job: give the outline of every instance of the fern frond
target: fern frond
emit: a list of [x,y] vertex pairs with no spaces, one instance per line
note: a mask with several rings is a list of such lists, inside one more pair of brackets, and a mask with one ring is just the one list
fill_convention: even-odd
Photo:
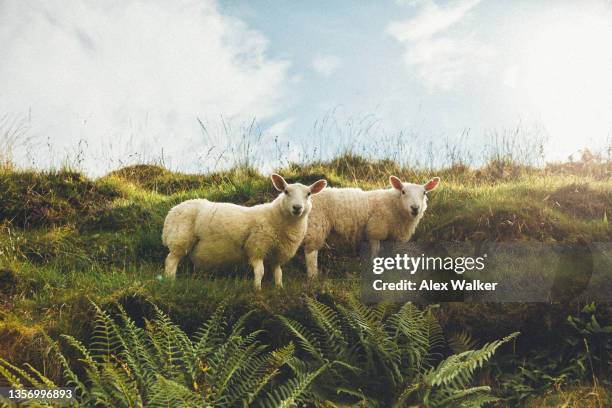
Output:
[[133,320],[129,317],[122,306],[118,305],[120,318],[123,326],[120,337],[122,348],[120,355],[127,363],[131,370],[137,382],[140,390],[144,389],[156,379],[154,374],[157,360],[152,356],[150,351],[147,346],[146,341],[147,336],[144,330],[137,326]]
[[0,374],[3,378],[7,380],[10,386],[16,388],[22,388],[24,387],[21,381],[18,376],[11,372],[12,371],[8,368],[13,366],[5,360],[0,357]]
[[[39,380],[39,384],[44,385],[46,389],[47,388],[56,388],[57,386],[54,382],[47,377],[34,367],[28,363],[25,363],[25,367],[29,369],[31,373],[35,374],[38,378]],[[37,385],[36,384],[37,387],[42,388],[44,387]]]
[[167,408],[178,407],[194,408],[203,406],[203,402],[201,396],[181,384],[163,377],[163,376],[157,374],[156,380],[152,385],[150,391],[150,398],[146,406],[154,408],[161,407]]
[[111,406],[120,407],[120,406],[131,407],[142,407],[144,404],[141,395],[138,391],[136,382],[122,369],[113,363],[104,361],[100,364],[99,377],[98,381],[94,382],[92,389],[92,393],[99,401],[103,401]]
[[[285,347],[266,354],[257,353],[253,353],[247,361],[245,361],[238,375],[233,378],[227,394],[231,395],[232,399],[227,401],[235,404],[241,400],[245,406],[251,406],[258,397],[262,391],[280,371],[280,368],[293,358],[295,347],[292,342]],[[264,347],[259,347],[262,352]]]
[[339,314],[332,308],[312,298],[307,298],[306,303],[309,310],[311,319],[314,327],[311,331],[312,336],[317,339],[321,353],[328,359],[332,356],[340,354],[348,348],[348,342],[343,332]]
[[325,364],[315,371],[305,374],[289,380],[284,384],[277,386],[275,390],[268,394],[266,399],[261,406],[273,408],[290,408],[296,406],[299,401],[301,396],[307,391],[311,383],[322,373],[328,368],[328,364]]
[[426,357],[423,360],[423,366],[418,368],[421,370],[431,368],[434,360],[438,361],[442,356],[441,352],[444,346],[445,342],[444,334],[442,328],[437,319],[434,315],[430,307],[423,312],[424,324],[424,330],[428,341]]
[[226,325],[226,321],[224,317],[225,308],[225,304],[221,303],[215,310],[211,316],[207,321],[195,334],[195,348],[198,355],[202,355],[213,349],[224,342],[225,336],[224,332]]
[[312,357],[321,362],[325,362],[326,358],[322,353],[318,340],[301,324],[294,320],[281,316],[276,316],[279,320],[290,332],[296,339],[297,342],[305,352],[306,352]]
[[50,338],[45,334],[47,340],[51,346],[52,351],[54,352],[55,356],[59,361],[63,372],[63,376],[66,380],[68,385],[75,387],[76,394],[82,398],[80,399],[86,400],[86,396],[88,393],[86,386],[81,381],[72,369],[66,358],[60,349],[58,343]]
[[388,377],[394,382],[400,377],[399,365],[401,360],[400,350],[397,344],[389,335],[388,331],[385,326],[383,309],[372,309],[355,300],[351,300],[349,309],[338,306],[339,313],[344,317],[354,336],[353,343],[358,352],[364,354],[362,359],[365,360],[364,369],[373,373],[379,370],[384,372],[380,374],[376,374],[377,378],[382,375]]
[[145,321],[148,341],[152,347],[151,352],[158,368],[159,372],[163,372],[167,377],[173,377],[179,374],[182,354],[180,348],[180,343],[173,334],[173,329],[164,321],[157,318],[152,321]]
[[476,369],[482,367],[485,362],[488,361],[499,347],[517,337],[519,333],[514,333],[504,338],[488,343],[478,350],[472,350],[450,356],[439,365],[436,369],[431,371],[427,377],[427,381],[433,386],[445,385],[464,386],[471,378]]
[[154,320],[150,325],[149,338],[154,347],[157,352],[157,358],[162,364],[166,377],[173,378],[183,375],[188,383],[194,381],[198,365],[197,353],[191,341],[183,330],[175,324],[172,321],[162,310],[155,306],[156,315]]
[[111,356],[115,355],[120,347],[120,341],[118,338],[118,329],[115,323],[108,313],[94,303],[92,303],[95,310],[94,327],[92,336],[92,340],[90,348],[92,355],[96,358],[101,359],[110,362]]
[[453,390],[450,396],[440,401],[436,401],[436,406],[442,408],[449,407],[447,408],[460,407],[472,407],[476,408],[486,404],[498,401],[500,399],[489,394],[491,390],[489,386],[481,386],[479,387],[473,387],[465,389]]
[[404,407],[407,401],[422,388],[424,384],[420,382],[411,382],[400,392],[396,400],[393,405],[394,408]]
[[10,381],[11,380],[17,384],[21,383],[21,381],[17,379],[17,374],[21,378],[29,383],[29,386],[39,388],[44,388],[40,381],[35,378],[26,371],[16,366],[1,358],[0,359],[0,365],[4,365],[5,370],[11,369],[16,375],[10,376],[6,376],[3,370],[2,374]]
[[463,331],[450,335],[448,341],[448,345],[455,353],[459,353],[474,349],[475,349],[478,343],[476,340],[474,340],[468,331],[463,330]]
[[94,370],[92,371],[97,371],[97,364],[93,357],[86,348],[80,341],[73,337],[68,335],[59,335],[69,346],[78,351],[84,358],[78,360],[85,363],[87,369]]
[[241,335],[247,320],[252,316],[255,311],[253,310],[252,310],[245,313],[241,316],[238,319],[232,326],[232,330],[229,336],[232,337]]
[[220,399],[224,395],[230,395],[233,393],[227,391],[231,389],[233,381],[239,383],[243,380],[242,375],[246,366],[248,366],[247,362],[255,356],[260,354],[266,346],[261,346],[252,339],[248,338],[235,338],[231,340],[231,347],[229,347],[223,362],[219,361],[219,363],[216,367],[214,380],[215,386],[214,394],[216,399]]

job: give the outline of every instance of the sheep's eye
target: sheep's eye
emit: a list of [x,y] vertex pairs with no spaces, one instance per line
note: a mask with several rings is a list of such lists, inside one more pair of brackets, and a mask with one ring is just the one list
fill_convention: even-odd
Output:
[[405,191],[403,189],[401,192],[402,195],[405,195]]
[[309,192],[308,191],[307,196],[310,196],[311,194],[311,192]]
[[286,189],[285,188],[284,193],[287,195],[289,195],[289,191]]

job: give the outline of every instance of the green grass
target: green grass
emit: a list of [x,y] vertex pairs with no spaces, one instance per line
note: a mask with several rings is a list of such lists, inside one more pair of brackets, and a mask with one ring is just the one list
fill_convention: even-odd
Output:
[[[261,325],[273,327],[272,316],[279,313],[298,316],[303,312],[305,295],[342,301],[359,294],[359,281],[353,258],[336,249],[324,250],[322,262],[325,277],[319,282],[307,285],[301,253],[284,268],[284,290],[274,288],[271,277],[265,276],[263,293],[253,293],[251,272],[246,268],[211,276],[203,272],[194,272],[185,260],[174,283],[161,278],[166,250],[161,243],[161,230],[166,212],[179,202],[196,197],[251,205],[272,200],[276,193],[267,177],[250,168],[237,168],[224,172],[202,175],[179,174],[156,166],[140,165],[122,169],[95,180],[73,171],[42,172],[11,170],[0,171],[0,354],[14,362],[37,361],[36,353],[44,349],[41,331],[53,334],[66,333],[86,340],[91,330],[91,300],[104,307],[119,302],[136,318],[151,316],[153,303],[160,306],[188,332],[199,326],[221,302],[227,302],[237,313],[254,309]],[[365,189],[386,187],[389,174],[396,174],[406,181],[424,182],[434,175],[442,176],[442,186],[430,195],[429,208],[414,237],[417,242],[426,243],[444,241],[471,242],[484,240],[500,242],[573,242],[578,240],[610,242],[612,231],[607,221],[612,211],[612,186],[609,167],[569,164],[537,169],[510,163],[494,163],[476,170],[460,166],[435,171],[403,168],[390,161],[371,161],[346,154],[327,163],[315,163],[304,166],[292,165],[278,171],[290,181],[311,182],[324,176],[332,186],[358,186]],[[554,325],[562,324],[570,308],[534,307],[522,314],[510,307],[499,307],[493,320],[489,308],[481,305],[442,306],[439,316],[450,331],[470,328],[483,340],[499,338],[515,330],[524,331],[521,340],[537,337],[542,327],[522,327],[534,318],[550,319],[550,325],[538,342],[556,335]],[[501,324],[497,321],[503,314],[510,320]],[[283,339],[272,339],[279,346]]]

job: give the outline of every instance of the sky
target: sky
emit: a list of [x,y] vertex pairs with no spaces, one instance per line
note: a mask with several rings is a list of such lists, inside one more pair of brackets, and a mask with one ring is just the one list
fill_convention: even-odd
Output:
[[292,2],[279,0],[225,1],[201,0],[170,1],[73,1],[68,8],[65,1],[0,0],[0,137],[1,147],[18,138],[12,150],[17,162],[40,167],[71,164],[97,175],[130,162],[159,161],[176,170],[195,171],[213,169],[249,159],[265,170],[292,161],[326,158],[347,149],[378,157],[390,157],[408,164],[445,165],[457,150],[476,157],[499,141],[500,135],[513,141],[508,149],[532,151],[537,141],[544,140],[546,160],[560,160],[585,147],[597,150],[610,145],[612,127],[612,2],[599,0],[570,1],[404,0],[383,2],[333,1]]

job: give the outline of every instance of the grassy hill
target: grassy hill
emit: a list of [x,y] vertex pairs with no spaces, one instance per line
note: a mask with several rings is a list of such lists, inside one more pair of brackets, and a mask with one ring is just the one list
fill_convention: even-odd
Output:
[[[275,290],[270,276],[265,276],[263,293],[253,293],[250,271],[239,268],[222,276],[194,273],[184,260],[176,283],[161,279],[166,251],[160,240],[161,230],[167,210],[181,201],[197,197],[249,205],[270,201],[276,194],[268,178],[250,167],[208,174],[181,174],[153,165],[137,165],[120,169],[95,180],[75,171],[63,170],[46,172],[10,169],[0,170],[0,355],[10,361],[44,364],[48,345],[42,332],[55,336],[63,332],[86,340],[92,331],[92,302],[107,308],[119,303],[138,321],[152,314],[155,303],[188,332],[192,332],[208,318],[219,303],[226,302],[236,315],[254,309],[256,326],[273,329],[275,314],[299,317],[303,312],[305,295],[340,304],[359,295],[359,281],[349,257],[341,251],[327,250],[322,261],[325,277],[318,283],[307,284],[301,253],[285,269],[285,290]],[[429,208],[414,238],[418,242],[454,241],[539,242],[611,241],[612,232],[607,219],[612,213],[612,163],[586,160],[534,168],[498,159],[479,169],[457,166],[435,170],[417,170],[401,167],[390,161],[372,161],[348,154],[327,162],[277,169],[287,180],[306,183],[325,177],[333,187],[358,186],[365,189],[386,187],[389,174],[394,174],[406,181],[423,182],[434,175],[442,178],[441,187],[431,194]],[[545,355],[547,342],[574,332],[566,323],[567,315],[579,313],[583,305],[492,305],[444,304],[435,312],[449,337],[463,333],[481,343],[521,330],[514,358],[553,358]],[[586,372],[564,378],[581,393],[595,377]],[[610,323],[609,308],[603,308],[600,324]],[[279,347],[287,339],[270,337],[269,342]],[[559,362],[554,370],[570,366],[570,360]],[[497,370],[507,371],[507,361],[500,360]],[[489,371],[489,382],[497,375]]]

